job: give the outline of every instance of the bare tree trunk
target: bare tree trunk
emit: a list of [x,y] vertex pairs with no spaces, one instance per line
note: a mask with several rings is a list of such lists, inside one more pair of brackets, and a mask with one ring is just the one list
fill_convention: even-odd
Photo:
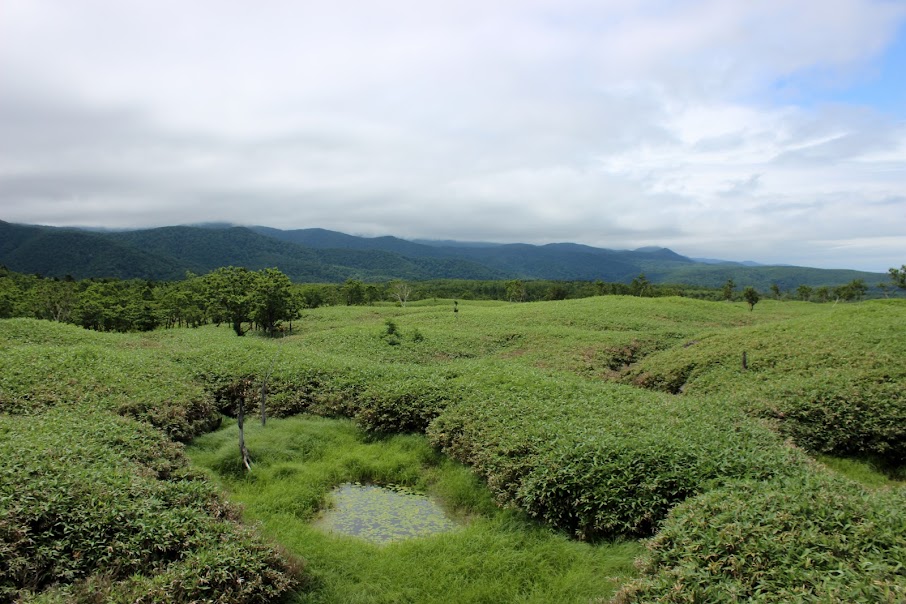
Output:
[[267,385],[268,374],[265,378],[262,384],[260,392],[260,414],[262,427],[264,427],[266,423],[266,407]]
[[244,381],[240,387],[241,389],[238,398],[238,417],[239,445],[240,453],[242,462],[246,470],[250,470],[251,460],[244,439],[244,421],[246,384]]

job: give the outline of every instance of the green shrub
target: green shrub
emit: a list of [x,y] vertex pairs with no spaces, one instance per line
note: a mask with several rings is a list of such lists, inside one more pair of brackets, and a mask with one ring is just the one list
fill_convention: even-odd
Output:
[[[899,300],[881,300],[839,307],[825,307],[822,313],[775,323],[718,332],[646,357],[628,371],[623,379],[638,386],[675,393],[720,396],[757,415],[775,419],[781,432],[812,452],[842,455],[873,455],[895,465],[906,462],[906,364],[906,325],[902,320],[906,306]],[[747,351],[748,370],[741,369],[741,352]]]
[[594,385],[578,380],[556,379],[524,375],[525,384],[512,383],[496,392],[485,387],[443,412],[427,431],[433,442],[452,456],[472,465],[484,476],[501,503],[514,503],[545,522],[585,539],[623,535],[650,535],[674,505],[727,480],[738,478],[764,478],[788,472],[802,463],[802,456],[784,446],[776,435],[730,406],[696,399],[671,397],[614,385]]
[[[258,576],[262,568],[271,569],[240,590],[246,597],[231,601],[255,601],[287,591],[296,581],[277,555],[254,536],[236,525],[237,512],[223,501],[213,488],[190,471],[179,447],[148,425],[81,406],[55,409],[32,417],[0,416],[0,457],[4,458],[3,479],[0,483],[0,601],[13,601],[19,594],[98,581],[119,584],[150,577],[171,589],[170,602],[192,602],[210,593],[201,583],[182,580],[190,576]],[[211,566],[196,567],[202,556]]]
[[663,602],[874,602],[891,604],[906,601],[906,514],[906,488],[868,491],[852,482],[812,469],[769,481],[744,481],[725,485],[677,506],[649,545],[649,552],[640,566],[644,576],[626,586],[614,601],[621,604]]

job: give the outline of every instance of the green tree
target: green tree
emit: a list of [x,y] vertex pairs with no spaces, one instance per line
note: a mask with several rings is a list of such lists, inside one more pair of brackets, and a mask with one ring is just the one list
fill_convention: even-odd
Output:
[[826,286],[820,286],[815,291],[815,295],[819,302],[825,302],[829,301],[830,297],[830,289]]
[[4,267],[0,267],[0,318],[7,318],[19,316],[24,295],[22,290],[14,277],[13,273]]
[[754,307],[760,299],[759,293],[752,286],[747,286],[743,291],[742,295],[744,300],[749,304],[750,313],[754,308]]
[[722,291],[722,295],[724,300],[729,301],[733,299],[734,292],[735,288],[735,283],[731,277],[724,285]]
[[378,286],[373,284],[365,286],[364,296],[365,294],[365,303],[368,305],[372,305],[376,302],[380,301],[383,296],[381,290]]
[[511,302],[520,302],[524,300],[526,295],[525,285],[522,280],[510,280],[505,282],[507,300]]
[[835,288],[834,293],[837,298],[845,301],[860,300],[863,298],[867,291],[867,287],[863,279],[855,279],[849,283]]
[[251,317],[267,334],[274,334],[281,321],[294,319],[294,309],[290,278],[276,268],[268,268],[257,272],[254,277],[251,307]]
[[206,280],[208,299],[212,307],[217,311],[216,318],[228,321],[237,335],[241,336],[245,334],[242,324],[250,321],[253,306],[255,279],[255,274],[243,267],[228,266],[219,268],[207,275]]
[[906,289],[906,264],[903,264],[900,269],[892,268],[889,269],[889,273],[892,281],[895,286],[902,289]]
[[568,296],[568,290],[561,284],[554,284],[549,286],[545,295],[546,300],[565,300]]
[[342,289],[343,296],[347,306],[358,305],[363,305],[365,302],[365,290],[364,285],[361,281],[349,278],[345,283]]
[[800,284],[796,290],[797,294],[797,298],[802,301],[808,301],[811,297],[813,291],[811,287],[804,284]]
[[778,300],[781,298],[782,294],[781,290],[778,284],[772,283],[770,286],[770,290],[772,294],[772,299]]
[[640,273],[637,277],[632,280],[629,286],[629,291],[631,295],[640,296],[648,296],[651,292],[651,285],[644,273]]

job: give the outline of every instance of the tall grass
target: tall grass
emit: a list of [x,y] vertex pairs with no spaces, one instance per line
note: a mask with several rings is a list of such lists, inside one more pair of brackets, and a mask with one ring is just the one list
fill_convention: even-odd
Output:
[[[251,473],[243,473],[236,454],[237,427],[230,425],[196,440],[188,451],[194,462],[208,469],[234,501],[242,503],[247,518],[259,522],[267,535],[306,558],[309,582],[294,601],[318,603],[464,602],[584,602],[607,599],[632,572],[632,559],[642,551],[634,541],[590,545],[570,541],[566,536],[537,525],[516,511],[497,508],[488,489],[466,468],[438,454],[421,435],[403,435],[379,438],[370,437],[349,421],[299,416],[270,422],[264,427],[248,425],[246,438],[254,463]],[[310,523],[328,505],[331,488],[346,482],[404,485],[435,497],[462,526],[453,532],[377,546],[361,539],[325,533]]]

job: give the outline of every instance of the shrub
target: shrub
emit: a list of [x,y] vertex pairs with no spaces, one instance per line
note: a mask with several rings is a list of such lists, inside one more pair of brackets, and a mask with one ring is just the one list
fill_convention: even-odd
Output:
[[[624,380],[639,386],[676,393],[721,396],[752,413],[777,420],[780,431],[801,446],[815,452],[842,455],[872,455],[894,465],[906,462],[906,366],[901,362],[906,355],[906,333],[902,321],[903,301],[889,300],[827,308],[821,314],[755,327],[746,327],[705,336],[693,344],[676,347],[647,357],[625,374]],[[748,351],[748,371],[742,371],[740,359],[742,351]]]
[[649,552],[640,565],[643,576],[624,587],[614,601],[620,604],[662,602],[866,602],[893,603],[906,601],[906,519],[902,511],[906,502],[906,488],[870,492],[850,481],[810,469],[766,482],[749,480],[733,483],[691,499],[673,509],[659,533],[649,543]]
[[[180,447],[168,441],[159,431],[141,423],[83,407],[55,409],[29,418],[0,416],[0,455],[4,460],[3,479],[0,483],[0,601],[13,600],[20,594],[43,591],[47,588],[109,583],[113,594],[127,583],[151,578],[170,587],[169,602],[197,601],[211,593],[202,581],[183,581],[184,577],[254,577],[236,593],[246,595],[231,601],[259,601],[286,591],[297,581],[279,557],[258,538],[235,524],[239,514],[222,500],[213,487],[189,471]],[[209,567],[196,566],[203,559]]]
[[733,478],[765,478],[791,471],[802,461],[802,456],[783,446],[777,436],[729,405],[655,394],[621,386],[589,384],[578,380],[555,380],[535,374],[522,390],[515,385],[495,393],[486,387],[443,412],[427,430],[433,442],[454,457],[473,465],[486,479],[501,503],[514,503],[547,523],[585,539],[623,535],[650,535],[673,506],[687,498]]

